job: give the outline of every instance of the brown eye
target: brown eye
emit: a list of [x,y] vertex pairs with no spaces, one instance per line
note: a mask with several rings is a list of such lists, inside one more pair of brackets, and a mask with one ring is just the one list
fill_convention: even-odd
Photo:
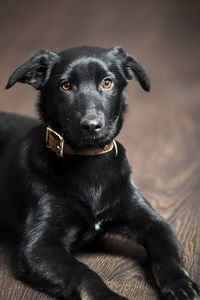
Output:
[[102,87],[105,89],[108,89],[112,87],[113,83],[113,81],[111,79],[107,78],[105,79],[104,79],[102,83]]
[[65,82],[61,84],[61,88],[63,91],[67,91],[71,90],[71,84],[69,82]]

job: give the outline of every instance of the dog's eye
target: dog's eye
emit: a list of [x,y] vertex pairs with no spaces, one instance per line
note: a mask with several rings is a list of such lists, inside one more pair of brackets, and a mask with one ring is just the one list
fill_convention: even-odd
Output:
[[61,84],[61,89],[64,91],[68,91],[72,89],[70,88],[72,88],[70,83],[69,82],[65,82]]
[[102,87],[105,89],[108,89],[112,87],[113,85],[113,81],[111,79],[107,78],[105,79],[104,79],[102,83]]

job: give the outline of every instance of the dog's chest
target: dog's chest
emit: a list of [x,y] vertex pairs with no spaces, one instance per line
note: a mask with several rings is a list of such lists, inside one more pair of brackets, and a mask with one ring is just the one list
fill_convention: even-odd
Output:
[[[100,234],[103,229],[104,223],[108,221],[107,212],[109,206],[104,204],[103,189],[104,188],[100,187],[88,186],[87,191],[84,196],[85,200],[89,204],[89,208],[88,214],[83,216],[81,211],[77,212],[82,221],[80,222],[82,223],[76,222],[70,226],[72,227],[65,229],[65,235],[63,240],[66,250],[73,250],[83,246],[84,244],[93,239],[96,235]],[[111,215],[109,219],[111,219]]]
[[119,171],[117,167],[111,162],[103,160],[101,163],[98,159],[99,163],[88,164],[80,163],[78,167],[79,172],[70,172],[70,182],[67,182],[66,188],[66,192],[70,197],[70,202],[75,213],[73,221],[69,229],[66,229],[65,242],[67,248],[75,249],[84,244],[82,243],[89,241],[95,236],[104,232],[105,227],[112,221],[116,208],[119,204],[120,198],[120,186],[118,183]]
[[87,190],[87,196],[90,203],[91,208],[94,215],[95,216],[97,215],[105,209],[104,207],[103,200],[103,187],[101,186],[89,186]]
[[[95,219],[109,209],[116,197],[115,196],[118,184],[114,181],[114,176],[110,174],[107,170],[108,166],[104,166],[104,164],[100,165],[100,167],[97,163],[92,165],[90,164],[82,166],[79,166],[79,172],[75,174],[72,173],[70,179],[65,186],[66,190],[66,194],[70,193],[79,203],[84,203],[90,210],[92,214]],[[75,203],[73,201],[73,206]],[[119,192],[116,193],[119,194]]]

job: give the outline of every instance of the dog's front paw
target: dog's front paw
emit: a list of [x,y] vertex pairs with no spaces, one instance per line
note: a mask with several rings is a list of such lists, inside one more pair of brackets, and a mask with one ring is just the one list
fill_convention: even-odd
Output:
[[180,279],[176,281],[172,282],[168,285],[162,289],[162,291],[163,299],[168,300],[200,300],[200,288],[198,285],[188,278],[183,278],[185,279]]

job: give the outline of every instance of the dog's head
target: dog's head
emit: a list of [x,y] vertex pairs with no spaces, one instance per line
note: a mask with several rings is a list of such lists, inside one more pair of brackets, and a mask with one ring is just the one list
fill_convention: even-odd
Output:
[[57,54],[51,51],[43,50],[36,52],[25,64],[21,66],[12,74],[6,87],[9,88],[17,82],[27,83],[40,90],[39,111],[43,120],[64,136],[66,142],[74,148],[84,148],[93,146],[104,146],[118,134],[121,128],[123,121],[123,116],[126,106],[126,98],[124,89],[134,73],[140,84],[145,91],[150,91],[150,85],[148,76],[144,68],[138,60],[128,54],[120,47],[116,47],[109,49],[86,46],[67,50]]

